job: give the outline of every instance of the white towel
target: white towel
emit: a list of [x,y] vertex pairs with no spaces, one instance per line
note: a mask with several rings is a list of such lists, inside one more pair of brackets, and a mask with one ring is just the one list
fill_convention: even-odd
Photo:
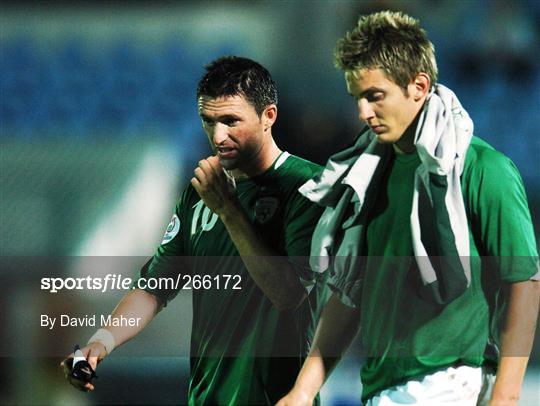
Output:
[[[470,285],[469,242],[468,226],[460,183],[465,157],[473,132],[473,123],[453,92],[442,85],[436,84],[430,93],[420,114],[414,142],[421,162],[416,172],[412,208],[410,219],[414,254],[424,286],[420,290],[422,295],[439,304],[446,304],[460,295]],[[360,135],[355,145],[331,157],[324,171],[318,178],[310,180],[300,188],[300,192],[310,200],[327,207],[315,231],[312,242],[312,266],[315,271],[323,272],[330,264],[328,256],[360,256],[365,234],[365,222],[369,214],[370,194],[374,190],[392,152],[391,146],[377,142],[375,134],[369,130]],[[362,277],[357,268],[362,262],[354,260],[335,265],[329,283],[351,301]],[[348,219],[343,218],[350,204],[354,204],[354,215]],[[354,224],[348,234],[349,227],[340,227],[345,223]]]

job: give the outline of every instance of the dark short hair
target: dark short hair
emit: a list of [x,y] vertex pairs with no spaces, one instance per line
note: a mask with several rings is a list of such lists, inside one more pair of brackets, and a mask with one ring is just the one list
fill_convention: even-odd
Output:
[[277,91],[275,83],[267,69],[258,63],[250,59],[236,56],[226,56],[217,59],[205,66],[206,72],[199,82],[197,89],[197,97],[206,96],[213,98],[241,95],[252,105],[259,116],[269,104],[277,104]]

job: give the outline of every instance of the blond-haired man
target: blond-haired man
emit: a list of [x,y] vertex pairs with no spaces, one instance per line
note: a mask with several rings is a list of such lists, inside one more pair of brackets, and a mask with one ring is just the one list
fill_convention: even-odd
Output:
[[343,70],[348,91],[358,104],[359,118],[367,125],[352,147],[331,157],[322,175],[300,188],[305,196],[326,208],[314,234],[312,245],[312,267],[321,272],[328,270],[333,294],[323,312],[312,349],[291,392],[278,405],[309,404],[358,331],[367,357],[361,372],[363,387],[362,401],[370,405],[420,404],[475,405],[489,400],[493,404],[516,404],[532,344],[539,303],[538,256],[527,201],[519,174],[510,160],[474,135],[472,121],[451,90],[437,83],[437,69],[433,45],[416,20],[401,13],[381,12],[361,17],[356,27],[339,41],[335,54],[336,65]]

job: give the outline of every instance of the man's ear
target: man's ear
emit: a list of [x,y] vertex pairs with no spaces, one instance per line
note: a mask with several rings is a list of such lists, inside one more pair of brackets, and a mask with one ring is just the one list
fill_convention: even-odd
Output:
[[272,104],[267,106],[263,112],[262,117],[265,131],[269,130],[277,119],[277,106],[274,104]]
[[431,86],[431,82],[427,74],[423,73],[418,73],[411,84],[415,87],[412,94],[415,101],[419,101],[426,97],[429,92]]

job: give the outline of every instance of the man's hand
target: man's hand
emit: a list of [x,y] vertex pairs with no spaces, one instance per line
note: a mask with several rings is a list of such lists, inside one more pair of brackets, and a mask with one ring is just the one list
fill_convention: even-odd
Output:
[[234,187],[224,171],[219,161],[219,157],[212,156],[200,161],[198,166],[194,172],[195,176],[191,179],[191,183],[207,207],[214,213],[220,215],[236,201],[236,196],[234,192]]
[[[81,351],[94,371],[96,370],[98,363],[108,354],[103,344],[97,342],[93,342],[81,349]],[[61,362],[60,366],[63,370],[66,378],[73,386],[82,391],[93,391],[95,386],[90,383],[75,379],[71,377],[72,368],[74,353],[71,353],[68,357]]]
[[309,397],[307,394],[302,391],[293,388],[287,395],[282,398],[277,402],[276,406],[311,406],[313,403],[313,398]]

